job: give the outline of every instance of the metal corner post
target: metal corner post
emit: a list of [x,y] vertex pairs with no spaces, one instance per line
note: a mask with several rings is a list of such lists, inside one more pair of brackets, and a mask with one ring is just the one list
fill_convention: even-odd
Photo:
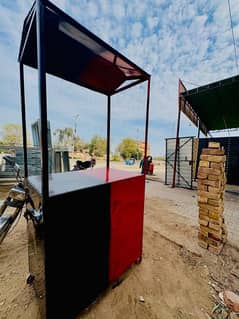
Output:
[[148,129],[149,115],[149,111],[150,95],[150,79],[149,77],[147,84],[148,82],[147,89],[147,94],[146,109],[146,113],[145,130],[145,141],[144,158],[144,175],[146,175],[146,169],[147,165],[146,164],[147,154],[148,138]]
[[106,172],[107,174],[106,177],[107,182],[109,177],[110,159],[110,133],[111,115],[111,97],[109,94],[107,97],[107,151],[106,168]]
[[180,90],[179,85],[180,87],[180,80],[179,78],[178,91],[178,113],[177,128],[176,135],[175,152],[174,164],[173,171],[173,175],[172,188],[176,187],[175,186],[176,173],[177,159],[179,144],[179,134],[180,128],[181,110],[181,103]]
[[20,61],[19,67],[20,65],[20,86],[21,104],[22,122],[22,129],[23,141],[24,159],[24,177],[25,177],[24,182],[26,185],[26,179],[28,176],[28,172],[27,153],[27,142],[26,123],[26,118],[25,99],[25,95],[24,76],[24,70],[23,65]]
[[47,126],[47,102],[46,81],[46,77],[45,44],[45,22],[44,18],[45,12],[45,0],[36,0],[36,17],[37,39],[37,53],[38,69],[39,91],[40,120],[41,128],[41,137],[40,142],[41,149],[41,153],[42,181],[42,189],[43,211],[44,209],[44,202],[48,199],[49,195],[49,191],[48,164],[48,149]]

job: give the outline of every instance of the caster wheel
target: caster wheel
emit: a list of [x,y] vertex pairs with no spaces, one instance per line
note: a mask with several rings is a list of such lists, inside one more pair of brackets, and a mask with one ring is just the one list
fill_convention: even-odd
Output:
[[29,285],[31,285],[33,282],[35,278],[32,274],[29,274],[26,279],[26,283]]
[[140,264],[142,260],[142,256],[140,256],[140,257],[136,259],[135,264]]

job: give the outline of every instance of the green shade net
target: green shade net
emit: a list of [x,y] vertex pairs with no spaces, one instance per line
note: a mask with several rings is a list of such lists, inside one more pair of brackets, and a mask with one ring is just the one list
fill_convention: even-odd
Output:
[[239,128],[239,76],[233,77],[216,82],[203,86],[181,93],[185,100],[189,103],[200,119],[206,126],[208,130],[218,130],[235,128]]

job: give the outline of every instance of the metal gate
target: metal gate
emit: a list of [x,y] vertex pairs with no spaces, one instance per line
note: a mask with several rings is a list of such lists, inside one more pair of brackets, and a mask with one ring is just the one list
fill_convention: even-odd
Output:
[[199,141],[199,155],[201,154],[202,148],[204,148],[208,147],[208,142],[210,141],[219,142],[221,146],[223,146],[225,150],[225,153],[227,157],[226,164],[226,168],[227,184],[238,185],[239,185],[239,137],[237,136],[230,136],[228,137],[223,137],[205,138],[201,138]]
[[[196,170],[197,157],[198,143],[198,139],[191,137],[183,137],[179,139],[179,148],[177,156],[176,165],[176,171],[175,186],[189,188],[193,188],[193,182],[195,178]],[[172,184],[174,167],[175,154],[176,138],[166,138],[165,174],[165,184]]]

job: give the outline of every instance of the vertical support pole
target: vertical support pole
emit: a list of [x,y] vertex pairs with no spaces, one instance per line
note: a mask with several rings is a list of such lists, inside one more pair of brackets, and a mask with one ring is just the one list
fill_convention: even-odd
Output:
[[106,181],[110,180],[109,179],[109,175],[110,161],[110,133],[111,115],[111,97],[112,96],[108,95],[107,100],[107,153],[106,170]]
[[168,155],[168,147],[167,143],[168,145],[168,140],[166,137],[165,142],[166,142],[165,149],[165,154],[166,152],[165,157],[165,185],[167,185],[167,175],[168,163],[167,159]]
[[143,161],[144,169],[144,175],[146,175],[146,171],[147,165],[146,161],[147,159],[147,155],[148,137],[148,128],[149,116],[149,112],[150,94],[150,77],[148,80],[147,90],[147,94],[146,109],[146,114],[145,131],[145,141],[144,158],[144,163]]
[[26,180],[28,176],[28,172],[27,153],[27,142],[26,123],[26,118],[25,99],[25,95],[24,76],[24,70],[23,65],[20,61],[19,67],[20,65],[20,86],[21,104],[22,123],[23,147],[24,155],[24,183],[26,186]]
[[191,159],[191,189],[193,189],[193,175],[194,159],[194,139],[193,137],[191,138],[192,144]]
[[175,186],[176,171],[177,159],[178,152],[179,146],[179,134],[180,128],[181,110],[181,105],[180,88],[180,82],[179,80],[178,91],[178,115],[177,126],[176,137],[175,154],[174,162],[173,175],[172,188],[176,187]]
[[47,105],[46,86],[45,51],[45,23],[44,19],[45,13],[45,7],[44,0],[36,0],[36,16],[37,38],[37,50],[38,70],[39,92],[40,117],[40,127],[41,125],[40,134],[41,159],[42,177],[42,190],[43,212],[44,210],[44,202],[48,199],[49,195],[48,172],[48,145],[47,122]]
[[200,119],[198,117],[198,130],[197,137],[199,140],[200,134]]

